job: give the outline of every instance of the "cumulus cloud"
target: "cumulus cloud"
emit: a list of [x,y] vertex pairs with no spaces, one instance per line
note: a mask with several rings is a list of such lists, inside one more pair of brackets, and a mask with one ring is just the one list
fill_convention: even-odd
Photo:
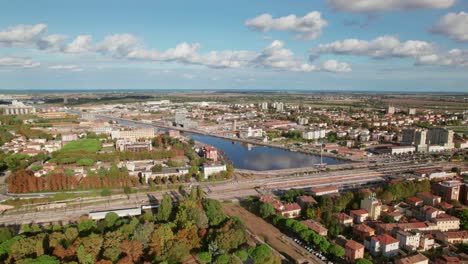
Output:
[[161,52],[154,50],[138,49],[131,52],[127,55],[127,59],[140,60],[145,60],[167,62],[177,62],[187,64],[202,65],[213,68],[238,68],[246,65],[255,55],[253,52],[245,51],[232,51],[228,50],[222,51],[214,51],[204,54],[199,53],[200,44],[196,43],[190,44],[184,42],[173,48],[168,49],[165,51]]
[[245,24],[248,28],[254,31],[264,32],[273,31],[289,31],[298,33],[297,38],[305,40],[316,39],[322,33],[322,29],[328,25],[328,22],[321,17],[321,12],[314,11],[309,13],[302,17],[298,17],[292,14],[284,17],[273,18],[271,14],[263,14],[256,17],[252,19],[247,20]]
[[347,63],[343,62],[339,62],[335,60],[328,60],[322,63],[322,69],[326,71],[333,72],[351,72],[351,66]]
[[431,28],[431,32],[438,34],[441,34],[460,42],[468,42],[468,13],[461,12],[459,13],[450,13],[442,17],[435,26]]
[[468,67],[468,50],[453,49],[448,52],[444,53],[432,54],[419,57],[416,62],[417,65],[428,65],[451,66],[457,66]]
[[326,44],[322,44],[317,47],[310,50],[312,55],[316,55],[328,53],[329,54],[358,55],[356,56],[368,56],[374,58],[403,57],[417,57],[434,53],[436,49],[434,45],[423,41],[415,40],[409,40],[402,43],[397,37],[391,36],[382,36],[369,41],[356,39],[347,39]]
[[79,35],[70,43],[62,47],[62,51],[66,53],[84,53],[92,51],[92,37],[89,35]]
[[121,57],[125,57],[129,53],[142,45],[141,41],[133,35],[124,33],[126,34],[116,34],[105,37],[103,41],[97,44],[95,48],[96,51],[105,54],[110,54],[114,56]]
[[24,68],[35,68],[40,66],[40,64],[41,63],[32,61],[31,58],[27,57],[15,56],[9,56],[5,57],[0,57],[0,67]]
[[54,66],[50,66],[47,68],[54,70],[58,70],[73,71],[75,72],[82,71],[84,70],[77,65],[52,65]]
[[35,43],[35,41],[47,30],[47,25],[43,24],[37,24],[35,25],[18,25],[11,27],[7,28],[6,30],[0,31],[0,46],[27,46]]
[[456,3],[456,0],[327,0],[328,5],[335,10],[353,12],[377,12],[381,11],[402,10],[427,9],[443,9],[448,8],[452,6]]
[[40,50],[57,49],[61,47],[63,42],[67,39],[67,36],[58,34],[52,34],[54,35],[49,35],[41,38],[37,40],[36,45]]

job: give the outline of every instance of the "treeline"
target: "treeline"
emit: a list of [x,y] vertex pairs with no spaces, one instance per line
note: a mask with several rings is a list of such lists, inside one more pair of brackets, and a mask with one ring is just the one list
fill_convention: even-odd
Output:
[[240,264],[250,258],[254,264],[280,264],[279,258],[272,253],[269,247],[262,245],[250,248],[246,245],[247,237],[243,223],[238,218],[230,218],[223,214],[221,205],[218,201],[200,198],[199,192],[195,192],[179,205],[174,207],[169,196],[165,195],[157,213],[146,212],[141,217],[127,218],[120,218],[114,213],[108,213],[104,219],[97,222],[84,218],[73,224],[40,226],[36,224],[22,226],[19,234],[14,236],[9,228],[0,228],[0,263],[46,263],[50,264],[61,263],[78,263],[82,264],[93,263],[117,263],[121,264],[132,263],[184,263],[190,255],[198,255],[199,262],[206,263],[226,264],[231,263]]
[[82,151],[82,150],[70,152],[53,152],[50,162],[61,164],[72,164],[84,159],[90,159],[94,161],[110,162],[114,162],[136,160],[163,159],[167,159],[172,158],[177,156],[177,151],[173,150],[164,150],[160,150],[146,151],[137,152],[127,151],[117,151],[110,153],[101,153]]
[[6,181],[8,185],[9,192],[14,193],[23,193],[49,191],[59,191],[81,189],[108,188],[135,187],[138,183],[138,179],[135,177],[131,177],[125,168],[119,169],[115,164],[109,169],[101,168],[96,173],[88,172],[88,176],[83,178],[79,181],[76,177],[65,173],[51,173],[43,177],[35,177],[32,171],[21,169],[10,174]]
[[337,257],[341,257],[345,254],[345,250],[341,246],[331,243],[327,238],[322,236],[310,229],[304,224],[297,220],[293,219],[288,219],[281,215],[277,215],[274,209],[272,204],[268,203],[264,203],[259,201],[254,201],[250,208],[252,210],[257,214],[277,227],[285,233],[300,238],[310,244],[312,244],[323,252],[326,253],[331,254]]
[[394,201],[398,201],[414,195],[419,192],[431,192],[431,186],[430,181],[426,180],[422,181],[406,181],[393,184],[386,185],[379,193],[379,197],[383,200],[388,203]]

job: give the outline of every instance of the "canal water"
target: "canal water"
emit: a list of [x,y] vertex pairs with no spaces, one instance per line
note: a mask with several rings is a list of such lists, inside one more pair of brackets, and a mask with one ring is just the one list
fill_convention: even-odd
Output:
[[[255,145],[215,137],[206,135],[187,133],[183,134],[199,142],[213,146],[223,151],[232,162],[235,168],[242,169],[259,171],[296,168],[311,167],[320,163],[320,156],[291,151],[279,148]],[[152,127],[161,130],[165,130],[149,124],[142,124],[129,121],[117,120],[121,124],[129,126],[148,127]],[[323,157],[323,162],[329,165],[340,164],[346,163],[345,161],[328,157]],[[103,116],[97,116],[100,117],[107,118],[116,120],[116,119]]]
[[[202,143],[211,145],[223,151],[233,163],[236,168],[241,169],[254,170],[258,171],[295,168],[307,167],[311,167],[320,163],[320,156],[306,154],[298,152],[294,152],[278,148],[248,144],[210,136],[195,134],[186,134],[191,138]],[[335,164],[340,164],[345,163],[344,161],[328,157],[323,157],[323,162],[330,165]]]

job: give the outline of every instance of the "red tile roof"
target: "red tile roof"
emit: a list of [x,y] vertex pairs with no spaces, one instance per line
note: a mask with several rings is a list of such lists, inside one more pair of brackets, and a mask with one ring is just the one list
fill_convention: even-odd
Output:
[[301,208],[299,204],[295,203],[290,203],[288,204],[284,204],[284,208],[283,211],[291,211],[300,210]]
[[355,215],[360,216],[367,214],[369,213],[364,209],[359,209],[357,210],[351,210],[350,213]]
[[364,245],[353,240],[348,240],[345,245],[346,248],[349,248],[356,251],[359,250],[364,249]]
[[372,239],[383,244],[387,245],[397,243],[401,242],[400,241],[393,237],[387,234],[382,234],[384,235],[380,235],[372,237]]

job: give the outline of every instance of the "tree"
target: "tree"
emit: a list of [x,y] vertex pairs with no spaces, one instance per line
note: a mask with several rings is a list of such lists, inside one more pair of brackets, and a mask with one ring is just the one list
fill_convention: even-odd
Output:
[[106,223],[107,228],[113,228],[114,226],[114,225],[119,218],[119,216],[114,212],[110,212],[106,214],[104,220]]
[[216,243],[219,249],[225,252],[229,252],[232,250],[236,249],[247,241],[247,238],[244,224],[240,220],[236,218],[231,218],[224,223],[223,226],[215,231],[213,242]]
[[78,222],[78,230],[80,234],[80,235],[84,235],[88,234],[97,228],[96,222],[94,220],[88,219],[84,219]]
[[365,259],[357,259],[355,263],[358,264],[373,264],[373,262],[369,260]]
[[273,204],[264,202],[260,204],[259,209],[259,213],[262,218],[267,218],[270,216],[275,214],[276,213],[274,208]]
[[109,232],[105,233],[104,237],[103,246],[102,245],[103,249],[104,250],[102,254],[104,258],[110,260],[113,262],[117,261],[121,252],[121,246],[120,248],[121,243],[124,239],[124,235],[119,231],[112,231],[114,232]]
[[460,228],[464,230],[468,230],[468,209],[466,209],[459,211],[457,214],[457,216],[460,220]]
[[253,263],[258,264],[277,264],[281,263],[279,259],[273,252],[270,248],[270,247],[265,244],[262,244],[257,246],[251,250],[250,256],[251,255],[253,259]]
[[209,252],[200,252],[198,255],[199,262],[200,261],[204,263],[211,263],[212,259],[212,254]]
[[333,255],[337,257],[341,257],[344,256],[345,252],[344,248],[341,247],[341,246],[334,244],[328,248],[328,252]]
[[217,226],[223,222],[226,218],[222,210],[222,206],[220,202],[218,200],[210,199],[203,199],[203,206],[209,221],[209,225],[212,226]]
[[6,227],[0,227],[0,244],[12,238],[13,237],[10,229]]
[[172,204],[172,200],[170,196],[166,194],[164,194],[163,197],[160,207],[158,209],[157,219],[158,221],[167,222],[169,219],[172,213],[172,209],[173,205]]
[[43,255],[39,257],[34,259],[27,259],[21,262],[21,264],[59,264],[60,262],[56,257],[48,255]]
[[121,243],[120,248],[121,252],[125,254],[124,261],[121,262],[130,263],[139,263],[140,258],[143,254],[143,244],[139,241],[131,241],[125,240]]
[[245,250],[239,250],[235,252],[235,255],[243,262],[245,262],[248,258],[249,255],[248,254]]
[[157,164],[155,165],[151,168],[152,173],[153,172],[154,173],[161,172],[162,170],[162,166],[161,164]]
[[132,237],[132,240],[141,242],[145,248],[146,248],[150,241],[152,234],[154,230],[154,224],[149,222],[146,222],[142,224],[137,226]]

